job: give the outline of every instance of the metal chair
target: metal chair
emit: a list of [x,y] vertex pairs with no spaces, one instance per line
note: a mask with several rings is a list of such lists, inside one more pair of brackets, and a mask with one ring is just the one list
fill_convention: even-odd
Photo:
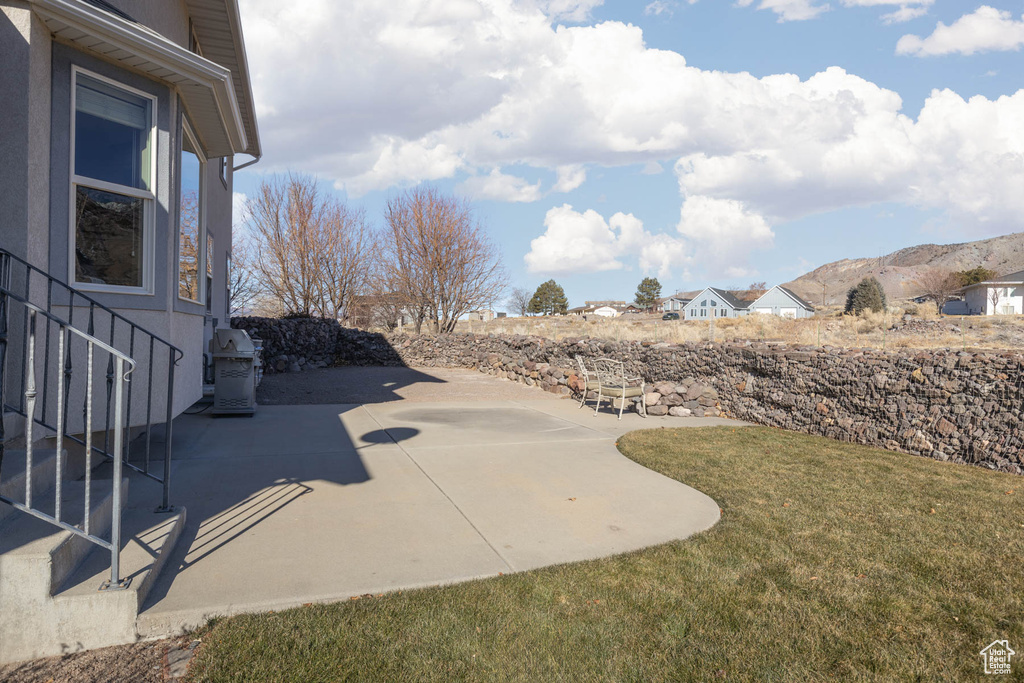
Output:
[[645,384],[643,377],[627,377],[625,365],[622,361],[611,359],[599,359],[595,362],[598,378],[598,394],[595,414],[597,416],[602,398],[606,397],[612,400],[612,407],[616,398],[621,400],[618,420],[622,418],[627,398],[641,397],[641,415],[647,418]]
[[579,408],[583,407],[590,391],[598,391],[600,384],[598,380],[596,371],[592,372],[588,369],[582,357],[576,354],[575,359],[579,367],[580,375],[584,382],[584,387],[581,392],[582,396]]

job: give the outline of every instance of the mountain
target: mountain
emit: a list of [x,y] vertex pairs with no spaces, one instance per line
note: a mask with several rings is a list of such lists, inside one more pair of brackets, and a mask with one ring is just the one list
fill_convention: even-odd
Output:
[[824,265],[784,285],[811,303],[821,305],[825,285],[825,302],[830,305],[841,304],[845,299],[846,292],[865,277],[873,276],[879,279],[889,297],[896,300],[912,298],[921,294],[921,287],[914,282],[926,271],[932,268],[941,268],[956,271],[968,270],[982,266],[1001,275],[1024,270],[1024,232],[974,242],[946,245],[927,244],[906,248],[878,258],[845,259]]

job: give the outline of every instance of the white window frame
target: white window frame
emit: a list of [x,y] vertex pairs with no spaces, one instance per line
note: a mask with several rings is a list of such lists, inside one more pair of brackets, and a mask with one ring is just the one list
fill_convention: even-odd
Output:
[[177,212],[174,234],[177,241],[176,254],[176,274],[175,287],[179,301],[200,305],[205,309],[207,248],[206,241],[207,231],[206,208],[206,185],[208,161],[200,151],[202,149],[194,132],[193,127],[183,114],[181,130],[181,148],[179,152],[178,163],[180,168],[185,136],[189,138],[199,163],[199,177],[198,218],[199,222],[197,240],[197,299],[191,299],[180,294],[181,264],[181,219],[180,210],[182,189],[179,167]]
[[[155,240],[155,209],[157,189],[157,163],[158,155],[157,115],[158,97],[78,66],[72,64],[71,73],[69,176],[69,198],[68,281],[76,288],[87,291],[153,296],[154,292]],[[150,189],[146,190],[124,186],[76,174],[77,81],[80,74],[145,99],[151,101],[149,142],[150,150]],[[142,286],[111,285],[77,281],[77,269],[76,242],[77,236],[76,213],[77,189],[79,185],[93,189],[121,194],[143,200],[142,267]]]

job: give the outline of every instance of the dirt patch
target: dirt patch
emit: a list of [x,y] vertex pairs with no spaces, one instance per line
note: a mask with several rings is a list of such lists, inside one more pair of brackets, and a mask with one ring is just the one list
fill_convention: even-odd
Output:
[[197,650],[199,642],[186,637],[182,638],[152,641],[98,649],[19,663],[0,666],[0,681],[7,683],[169,683],[183,680],[189,663]]

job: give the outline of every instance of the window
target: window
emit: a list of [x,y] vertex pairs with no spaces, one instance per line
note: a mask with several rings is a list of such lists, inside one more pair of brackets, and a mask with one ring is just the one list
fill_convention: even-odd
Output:
[[717,306],[717,302],[713,300],[712,299],[710,303],[711,307],[715,307]]
[[72,211],[71,278],[75,284],[87,289],[142,292],[150,290],[154,191],[155,138],[153,122],[154,98],[74,68],[73,73],[73,97],[71,190],[74,206]]
[[719,317],[727,317],[728,313],[728,309],[724,308],[718,309],[719,311]]
[[203,194],[205,165],[198,152],[199,148],[186,121],[182,127],[180,163],[180,185],[178,238],[179,236],[179,298],[199,303],[203,301],[202,290],[206,278],[200,276],[204,273],[206,260],[203,247],[205,243],[205,222],[204,217],[205,203]]
[[708,306],[707,305],[707,300],[705,300],[701,302],[701,306],[704,307]]
[[707,317],[707,310],[706,308],[702,308],[701,311],[701,317]]

